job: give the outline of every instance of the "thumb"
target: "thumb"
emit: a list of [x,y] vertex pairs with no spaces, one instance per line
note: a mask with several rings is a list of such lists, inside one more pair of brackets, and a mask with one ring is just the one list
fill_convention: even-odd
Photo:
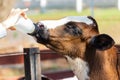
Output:
[[22,9],[21,12],[21,16],[22,16],[26,19],[27,19],[27,15],[24,13],[29,10],[28,9],[27,7],[26,9]]
[[27,19],[27,15],[25,13],[21,13],[21,16],[25,18],[26,19]]
[[17,29],[13,26],[12,26],[9,28],[7,28],[11,30],[15,30]]

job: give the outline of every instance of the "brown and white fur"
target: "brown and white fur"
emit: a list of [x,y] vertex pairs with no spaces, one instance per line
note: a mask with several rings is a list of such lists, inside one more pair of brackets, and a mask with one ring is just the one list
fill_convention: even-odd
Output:
[[[81,21],[73,20],[72,22],[72,19],[65,22],[60,22],[60,24],[63,23],[62,25],[58,25],[55,27],[51,29],[44,28],[46,27],[40,23],[41,22],[35,24],[38,29],[32,34],[31,35],[35,37],[37,40],[37,42],[43,44],[49,48],[53,50],[66,57],[67,60],[71,67],[71,68],[76,76],[77,76],[78,80],[120,80],[119,78],[117,64],[117,57],[116,48],[112,45],[114,45],[114,41],[113,40],[109,35],[105,34],[99,34],[98,26],[94,18],[90,17],[79,17],[81,18],[85,18],[85,20],[84,22],[84,19],[81,19]],[[47,25],[49,28],[49,25],[53,25],[53,23],[49,23],[48,21]],[[46,24],[44,22],[44,21],[42,23]],[[86,22],[87,19],[88,22]],[[57,22],[56,23],[57,25]]]

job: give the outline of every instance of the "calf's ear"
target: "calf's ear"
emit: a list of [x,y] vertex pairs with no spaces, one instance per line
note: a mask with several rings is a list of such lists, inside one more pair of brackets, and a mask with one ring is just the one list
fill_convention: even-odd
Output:
[[116,43],[114,41],[109,35],[105,34],[102,34],[95,36],[91,39],[90,44],[94,47],[99,50],[105,50],[110,48]]

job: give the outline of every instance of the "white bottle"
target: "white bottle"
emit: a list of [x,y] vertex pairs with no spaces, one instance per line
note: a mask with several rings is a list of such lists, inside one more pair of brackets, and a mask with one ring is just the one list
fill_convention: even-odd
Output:
[[34,32],[35,28],[35,27],[32,21],[28,18],[26,19],[22,17],[21,16],[17,22],[16,21],[15,28],[19,31],[20,31],[24,33],[30,33]]

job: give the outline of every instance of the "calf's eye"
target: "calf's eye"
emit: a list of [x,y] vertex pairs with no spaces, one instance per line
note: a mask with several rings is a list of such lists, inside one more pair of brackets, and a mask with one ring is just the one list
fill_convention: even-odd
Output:
[[82,30],[78,28],[78,26],[74,23],[76,22],[67,22],[69,23],[65,24],[66,28],[65,27],[65,31],[72,35],[77,36],[81,35],[82,34]]

